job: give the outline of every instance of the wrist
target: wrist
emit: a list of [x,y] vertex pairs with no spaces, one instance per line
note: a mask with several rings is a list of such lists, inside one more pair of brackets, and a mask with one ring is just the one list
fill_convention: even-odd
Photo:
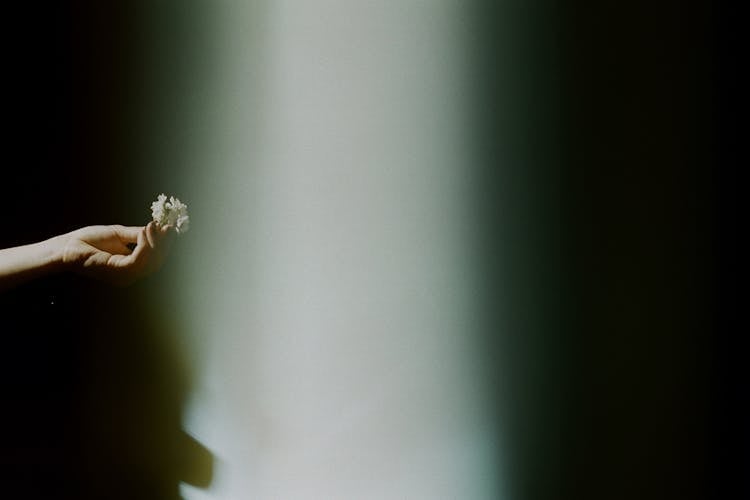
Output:
[[55,237],[36,243],[0,250],[0,291],[10,288],[32,279],[62,270],[65,266],[63,260],[64,238]]
[[69,238],[67,234],[53,237],[40,243],[41,247],[40,252],[40,258],[44,267],[51,272],[64,271],[71,267],[71,263],[66,257],[66,246]]

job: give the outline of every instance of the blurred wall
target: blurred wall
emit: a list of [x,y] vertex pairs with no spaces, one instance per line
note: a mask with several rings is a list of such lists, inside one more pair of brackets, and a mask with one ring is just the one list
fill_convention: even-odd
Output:
[[[43,477],[50,470],[76,488],[90,479],[112,496],[161,484],[171,493],[191,465],[177,421],[216,456],[213,483],[207,491],[183,486],[185,498],[653,498],[722,497],[729,476],[743,477],[727,452],[739,440],[728,416],[737,415],[726,379],[742,380],[728,356],[735,344],[730,335],[717,335],[714,323],[740,296],[718,297],[711,259],[733,245],[715,239],[719,217],[715,192],[731,199],[721,184],[738,134],[712,106],[735,107],[727,89],[733,76],[712,51],[712,40],[732,44],[735,36],[707,2],[582,2],[520,1],[217,1],[103,2],[76,0],[49,9],[14,4],[8,15],[14,25],[2,35],[7,56],[8,172],[2,179],[2,244],[16,245],[92,223],[144,224],[151,200],[164,191],[190,204],[192,230],[178,241],[164,270],[132,288],[106,294],[90,284],[61,277],[31,286],[29,310],[5,304],[28,327],[23,315],[33,310],[44,326],[66,317],[72,341],[47,327],[6,344],[6,374],[16,402],[48,398],[27,408],[37,419],[9,411],[4,429],[15,438],[2,457],[49,462],[46,468],[20,468]],[[115,336],[101,334],[99,324],[80,330],[81,318],[108,318],[125,310]],[[206,481],[208,468],[196,467],[193,483]],[[23,490],[31,482],[7,468]],[[63,317],[50,310],[52,304],[66,304]],[[88,478],[87,460],[102,477]]]
[[187,498],[499,498],[497,430],[487,398],[489,387],[481,375],[475,236],[470,118],[470,13],[457,2],[321,2],[281,1],[264,4],[222,2],[213,13],[218,39],[211,126],[208,137],[197,138],[205,148],[187,172],[193,228],[176,250],[181,269],[175,282],[186,318],[186,334],[194,338],[200,375],[187,414],[188,428],[218,456],[215,484],[207,494],[186,488]]

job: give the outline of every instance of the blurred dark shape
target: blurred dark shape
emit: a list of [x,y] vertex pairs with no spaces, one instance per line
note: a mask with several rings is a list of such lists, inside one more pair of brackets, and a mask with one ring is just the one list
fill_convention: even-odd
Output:
[[[182,430],[182,404],[189,391],[189,372],[180,356],[179,327],[170,321],[177,313],[148,302],[158,280],[167,278],[164,270],[148,281],[120,290],[70,275],[51,276],[0,295],[0,475],[0,498],[177,499],[180,480],[203,487],[211,483],[212,454]],[[149,219],[148,206],[164,177],[179,177],[165,166],[163,171],[138,163],[154,151],[144,152],[144,117],[162,90],[164,75],[184,80],[185,74],[164,63],[165,50],[183,50],[186,62],[194,39],[185,28],[196,19],[191,2],[167,3],[74,1],[11,4],[3,12],[8,25],[0,35],[3,51],[4,134],[2,138],[4,165],[0,183],[0,248],[41,240],[89,224],[144,225]],[[154,74],[154,68],[164,68],[164,73]],[[148,139],[160,144],[162,136]]]
[[169,326],[169,313],[142,302],[148,282],[119,290],[67,276],[44,280],[3,295],[3,349],[2,378],[3,388],[2,447],[0,453],[4,474],[13,471],[2,487],[14,490],[14,498],[109,498],[177,499],[179,482],[206,487],[212,482],[212,454],[181,429],[182,406],[189,389],[189,374],[180,356],[179,333]]
[[475,115],[479,125],[478,216],[483,220],[487,372],[497,388],[497,414],[508,439],[506,478],[512,499],[646,499],[727,498],[731,489],[747,490],[747,460],[729,460],[728,449],[747,455],[747,424],[728,417],[744,414],[733,391],[748,395],[740,364],[727,363],[726,350],[737,342],[720,325],[736,300],[735,292],[718,283],[716,272],[734,248],[719,239],[719,228],[737,218],[723,206],[734,160],[736,129],[724,113],[737,104],[729,90],[737,83],[726,79],[738,62],[725,60],[739,31],[728,26],[724,2],[690,1],[567,2],[479,1],[476,5]]

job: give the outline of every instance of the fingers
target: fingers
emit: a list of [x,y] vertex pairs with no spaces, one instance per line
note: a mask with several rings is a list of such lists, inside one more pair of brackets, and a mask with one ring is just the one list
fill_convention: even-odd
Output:
[[160,226],[152,222],[143,227],[115,225],[107,226],[89,226],[72,233],[81,253],[86,258],[81,260],[81,272],[117,285],[127,285],[159,269],[163,263],[168,253],[175,235],[172,226]]
[[159,227],[155,230],[157,238],[156,238],[159,251],[162,255],[162,256],[166,256],[168,254],[175,237],[176,231],[174,230],[172,225],[168,225],[161,227]]
[[121,261],[125,265],[132,266],[136,272],[147,274],[155,271],[160,268],[171,246],[173,238],[173,231],[170,231],[170,226],[160,227],[152,222],[140,230],[137,236],[137,246],[131,255],[132,259]]
[[108,257],[107,263],[110,267],[121,268],[125,268],[130,266],[134,263],[135,259],[134,254],[127,255],[117,254],[113,254]]
[[140,226],[132,226],[112,225],[111,228],[117,236],[124,244],[135,243],[138,241],[138,237],[144,228]]
[[137,235],[137,244],[132,254],[133,260],[134,262],[138,262],[143,260],[150,252],[153,247],[151,245],[148,241],[147,232],[147,228],[141,228]]
[[150,261],[148,267],[147,272],[154,272],[161,267],[170,249],[174,237],[174,233],[169,225],[161,227],[150,223],[146,233],[150,233],[153,243],[153,252],[149,257]]
[[173,226],[171,225],[160,226],[153,222],[151,222],[145,227],[147,239],[152,248],[155,248],[165,241],[171,240]]
[[153,222],[151,222],[146,225],[145,232],[146,238],[151,248],[155,248],[157,244],[157,225]]
[[[129,284],[159,269],[163,263],[174,239],[174,232],[171,226],[160,226],[151,222],[143,227],[130,227],[118,225],[110,226],[119,241],[117,246],[122,246],[123,251],[113,248],[109,252],[107,260],[107,267],[113,274],[106,279],[116,284]],[[130,249],[125,245],[131,245]]]
[[99,277],[117,286],[126,286],[138,280],[143,274],[143,270],[144,266],[143,261],[139,261],[135,251],[129,255],[111,255],[108,261],[108,265],[106,269],[101,269]]

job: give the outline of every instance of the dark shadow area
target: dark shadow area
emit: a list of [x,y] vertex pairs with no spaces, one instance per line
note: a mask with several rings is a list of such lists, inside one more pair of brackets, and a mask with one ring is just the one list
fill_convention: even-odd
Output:
[[[148,301],[164,291],[158,281],[169,276],[169,261],[162,272],[134,286],[118,289],[70,275],[52,276],[0,294],[0,478],[0,498],[177,499],[180,480],[203,488],[212,481],[212,453],[182,430],[182,405],[189,394],[191,373],[182,356],[178,312]],[[0,181],[0,248],[26,244],[92,224],[144,225],[149,219],[148,206],[161,189],[181,190],[179,165],[142,165],[139,160],[155,152],[142,150],[149,143],[154,149],[168,134],[146,137],[155,130],[144,126],[155,101],[171,99],[164,109],[172,112],[181,108],[186,90],[176,83],[189,81],[190,62],[201,39],[212,32],[192,2],[107,2],[83,1],[14,3],[3,12],[7,27],[0,34],[3,57],[4,132],[2,138],[4,164]]]
[[748,433],[739,419],[746,395],[746,364],[727,355],[740,345],[726,323],[737,303],[736,288],[718,280],[734,273],[732,236],[738,232],[736,212],[725,205],[738,197],[733,187],[737,147],[736,62],[726,58],[737,49],[738,29],[722,2],[563,2],[478,2],[476,6],[475,116],[478,129],[477,214],[483,228],[486,368],[488,378],[494,381],[498,423],[508,443],[506,478],[513,499],[651,499],[722,498],[734,489],[747,490],[743,478]]
[[212,478],[212,454],[181,429],[182,406],[189,390],[190,374],[180,355],[179,334],[163,319],[167,314],[144,305],[137,297],[144,295],[146,283],[125,289],[117,289],[67,276],[59,276],[16,289],[2,296],[3,338],[2,382],[3,386],[2,447],[0,455],[4,477],[3,494],[12,492],[12,498],[177,499],[179,482],[207,487]]

